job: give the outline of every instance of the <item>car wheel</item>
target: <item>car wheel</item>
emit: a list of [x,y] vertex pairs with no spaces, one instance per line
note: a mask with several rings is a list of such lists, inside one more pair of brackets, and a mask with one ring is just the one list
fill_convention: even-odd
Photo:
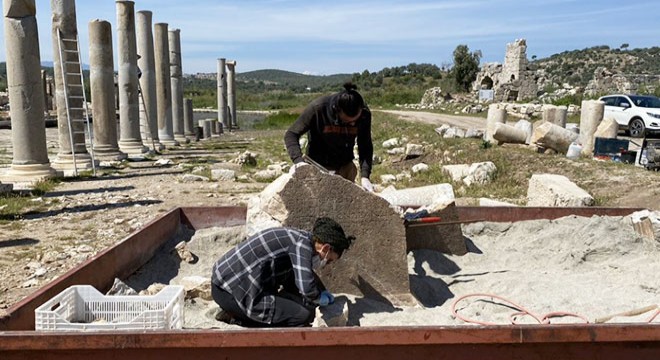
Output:
[[642,119],[638,118],[632,119],[629,125],[629,130],[630,136],[636,138],[640,138],[644,136],[645,134],[645,125]]

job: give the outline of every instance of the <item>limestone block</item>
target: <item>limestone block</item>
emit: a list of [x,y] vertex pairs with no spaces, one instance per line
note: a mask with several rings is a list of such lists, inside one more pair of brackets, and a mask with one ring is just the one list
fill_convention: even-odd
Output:
[[414,207],[428,206],[439,201],[454,201],[455,199],[453,188],[450,184],[439,184],[433,185],[405,189],[393,191],[389,191],[381,193],[380,196],[393,206]]
[[590,206],[594,205],[594,199],[591,195],[564,176],[552,174],[535,174],[530,178],[527,196],[527,206],[552,207],[573,207]]
[[443,136],[448,129],[450,129],[450,126],[446,124],[444,124],[440,127],[435,129],[435,131],[438,135]]
[[493,162],[483,162],[481,163],[475,163],[471,165],[468,171],[468,175],[463,179],[463,183],[468,186],[475,184],[483,185],[491,182],[494,175],[497,170],[497,168]]
[[616,139],[618,135],[618,128],[619,128],[618,124],[615,119],[609,118],[605,118],[599,125],[594,134],[594,144],[596,136],[597,137],[611,139]]
[[341,260],[323,269],[319,274],[326,287],[334,293],[343,293],[359,295],[370,298],[384,298],[396,305],[411,305],[416,303],[410,292],[407,267],[405,227],[402,220],[387,201],[342,178],[322,172],[312,166],[299,167],[293,174],[284,174],[272,183],[258,196],[253,197],[248,204],[247,221],[248,232],[252,235],[255,231],[274,226],[288,226],[307,230],[311,230],[316,219],[323,216],[331,217],[341,224],[347,234],[357,236],[353,247],[342,256]]
[[411,158],[418,157],[424,155],[424,150],[422,145],[414,144],[409,144],[406,146],[406,150],[405,152],[406,158]]
[[391,174],[385,174],[380,176],[381,182],[381,184],[386,184],[396,182],[397,180],[396,176]]
[[270,181],[276,178],[282,174],[281,170],[280,172],[273,170],[263,170],[257,172],[253,175],[254,179],[258,181]]
[[412,167],[412,171],[415,175],[416,174],[429,171],[429,167],[427,164],[421,163],[420,164],[416,164],[416,165]]
[[545,148],[549,148],[561,153],[567,153],[570,144],[577,140],[578,136],[575,132],[547,122],[544,122],[536,128],[532,137],[531,142]]
[[479,206],[486,207],[500,207],[504,206],[505,207],[517,207],[518,205],[513,204],[506,202],[496,200],[487,198],[480,198],[479,201]]
[[483,131],[475,129],[468,129],[466,132],[465,137],[468,138],[477,138],[475,139],[483,138],[484,133],[483,132]]
[[634,229],[639,235],[649,240],[654,240],[660,244],[660,211],[652,212],[648,210],[644,210],[631,214],[630,218]]
[[527,138],[525,140],[525,144],[529,144],[531,143],[531,139],[533,135],[533,124],[527,120],[520,120],[515,124],[515,128],[521,130],[526,134],[527,134]]
[[451,177],[453,182],[461,182],[465,177],[469,175],[470,166],[466,164],[461,164],[457,165],[447,165],[442,167],[442,171],[447,174]]
[[522,144],[526,143],[528,135],[525,131],[518,129],[513,126],[505,124],[499,123],[494,124],[494,130],[492,134],[493,139],[498,141],[499,144],[505,143],[509,143]]
[[211,177],[213,180],[222,181],[234,181],[236,177],[236,172],[232,170],[224,169],[212,169],[211,172]]
[[3,0],[4,17],[11,18],[23,18],[32,16],[36,16],[36,9],[35,0]]
[[386,152],[390,155],[401,155],[405,153],[406,149],[402,147],[398,147],[389,150]]
[[390,148],[398,147],[400,144],[400,142],[398,138],[394,138],[387,140],[382,144],[383,148],[389,149]]

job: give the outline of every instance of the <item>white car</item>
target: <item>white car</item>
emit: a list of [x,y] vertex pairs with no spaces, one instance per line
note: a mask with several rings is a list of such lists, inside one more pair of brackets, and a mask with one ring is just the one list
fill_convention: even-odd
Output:
[[631,95],[608,95],[600,98],[599,100],[605,102],[605,107],[604,118],[614,118],[621,128],[627,130],[631,137],[639,138],[651,133],[660,133],[660,99],[653,96]]

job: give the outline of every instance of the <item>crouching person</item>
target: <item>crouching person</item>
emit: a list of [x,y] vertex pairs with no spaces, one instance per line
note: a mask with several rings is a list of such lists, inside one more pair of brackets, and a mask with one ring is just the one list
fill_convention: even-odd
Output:
[[314,319],[316,306],[325,306],[334,302],[334,297],[324,287],[314,272],[339,259],[355,238],[351,236],[346,236],[342,227],[331,218],[318,218],[311,233],[304,230],[283,227],[266,229],[251,236],[223,255],[214,265],[212,277],[212,295],[215,301],[222,309],[219,319],[247,327],[286,327],[309,326]]

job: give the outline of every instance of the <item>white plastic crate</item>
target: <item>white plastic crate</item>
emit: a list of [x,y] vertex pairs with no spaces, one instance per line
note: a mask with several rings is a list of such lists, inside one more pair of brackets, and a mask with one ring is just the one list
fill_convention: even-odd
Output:
[[105,296],[92,286],[86,285],[76,285],[68,288],[35,310],[35,331],[92,331],[115,330],[160,330],[181,329],[184,321],[184,286],[169,285],[162,289],[158,294],[150,296]]

